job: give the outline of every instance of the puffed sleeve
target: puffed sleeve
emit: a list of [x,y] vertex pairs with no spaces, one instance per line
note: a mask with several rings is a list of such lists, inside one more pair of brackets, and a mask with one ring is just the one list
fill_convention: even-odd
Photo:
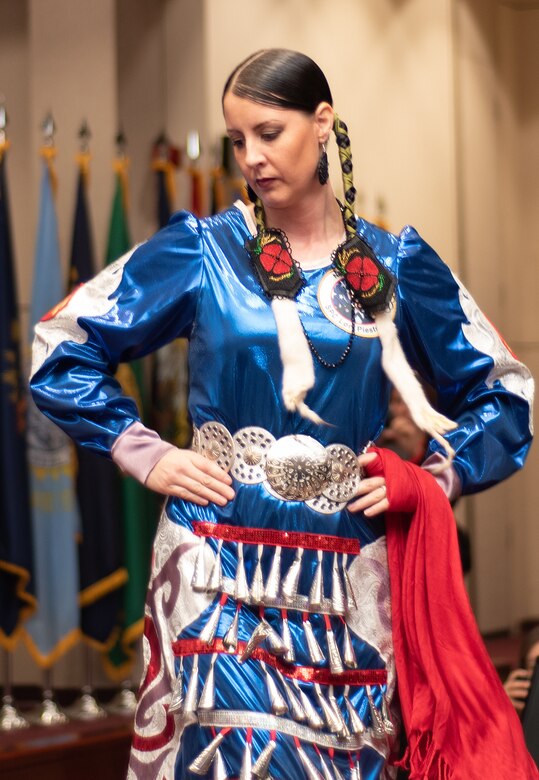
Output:
[[195,320],[204,270],[204,261],[198,221],[185,211],[175,215],[166,227],[145,243],[129,252],[78,289],[42,319],[35,329],[31,385],[32,394],[38,408],[80,444],[108,456],[118,436],[140,419],[135,402],[126,396],[114,375],[119,363],[142,357],[179,336],[189,337]]
[[[503,480],[523,465],[532,437],[532,406],[534,385],[530,372],[513,354],[462,284],[432,249],[413,228],[405,227],[400,236],[397,257],[398,290],[397,325],[402,345],[410,363],[437,394],[436,406],[444,414],[458,423],[458,428],[446,435],[456,452],[454,469],[459,479],[462,493],[473,493]],[[429,445],[429,455],[442,449],[432,440]]]

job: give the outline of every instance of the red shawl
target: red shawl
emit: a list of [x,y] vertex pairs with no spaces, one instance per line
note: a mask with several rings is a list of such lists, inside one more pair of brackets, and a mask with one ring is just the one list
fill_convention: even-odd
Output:
[[392,626],[399,696],[408,745],[402,764],[410,769],[410,780],[530,780],[539,777],[539,773],[525,746],[521,724],[489,657],[478,630],[464,586],[455,523],[449,502],[432,475],[413,464],[405,462],[389,450],[373,448],[379,457],[367,467],[368,475],[385,475],[390,510],[386,514],[387,543],[392,602]]

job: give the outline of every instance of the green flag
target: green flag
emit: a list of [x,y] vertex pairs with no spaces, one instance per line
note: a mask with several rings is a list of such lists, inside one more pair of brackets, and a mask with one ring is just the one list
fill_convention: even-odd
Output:
[[[104,658],[107,673],[114,681],[130,678],[138,648],[138,642],[143,632],[145,596],[149,577],[152,545],[157,523],[158,501],[153,494],[133,478],[123,475],[121,497],[124,540],[124,565],[128,573],[128,580],[124,587],[123,608],[118,621],[118,640]],[[132,248],[127,217],[127,158],[115,161],[116,183],[111,214],[106,259],[107,265]],[[124,392],[136,400],[143,422],[146,416],[147,400],[145,389],[145,373],[143,360],[120,366],[116,376],[122,385]]]

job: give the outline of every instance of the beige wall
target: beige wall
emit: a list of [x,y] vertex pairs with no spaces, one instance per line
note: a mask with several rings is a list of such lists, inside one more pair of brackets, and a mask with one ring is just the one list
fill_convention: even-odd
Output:
[[[150,146],[162,129],[180,146],[191,128],[201,130],[204,168],[214,163],[217,140],[224,129],[220,109],[221,86],[233,65],[256,48],[279,45],[303,50],[318,60],[332,84],[336,108],[350,127],[361,212],[372,217],[378,197],[384,198],[392,230],[412,222],[458,273],[525,362],[539,374],[538,252],[533,230],[539,207],[537,176],[539,115],[538,70],[539,3],[479,0],[228,0],[0,0],[0,90],[8,101],[12,147],[9,163],[11,196],[21,301],[28,303],[37,212],[39,125],[45,112],[52,108],[58,125],[59,216],[63,261],[67,265],[71,234],[78,127],[86,117],[92,129],[93,160],[90,198],[99,263],[104,253],[112,191],[111,160],[114,154],[114,137],[120,124],[127,135],[132,187],[131,227],[133,240],[140,241],[154,231],[153,182],[149,169]],[[482,496],[462,502],[459,511],[471,529],[475,549],[471,595],[483,631],[504,628],[523,617],[539,615],[539,534],[534,512],[539,500],[535,451],[525,472]],[[178,176],[178,207],[189,204],[188,179],[183,171]],[[332,153],[332,177],[337,171],[336,155]],[[524,284],[515,264],[523,264]],[[61,675],[73,677],[73,665]]]

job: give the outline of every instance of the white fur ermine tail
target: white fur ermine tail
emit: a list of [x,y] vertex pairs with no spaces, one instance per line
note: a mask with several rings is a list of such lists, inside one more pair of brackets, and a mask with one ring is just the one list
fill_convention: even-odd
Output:
[[435,410],[430,404],[421,385],[414,374],[406,358],[399,340],[397,330],[390,313],[386,312],[380,312],[374,315],[382,349],[382,365],[385,373],[398,391],[409,410],[413,420],[417,426],[428,434],[442,446],[447,456],[438,466],[429,470],[433,473],[439,473],[450,466],[455,454],[454,450],[447,441],[443,438],[443,434],[458,427],[456,423]]
[[306,394],[314,385],[315,379],[313,361],[306,338],[301,325],[295,301],[289,299],[273,298],[271,304],[272,310],[275,318],[281,359],[283,367],[283,374],[282,393],[285,406],[289,411],[296,411],[304,417],[317,424],[326,424],[318,414],[309,408],[304,401]]

